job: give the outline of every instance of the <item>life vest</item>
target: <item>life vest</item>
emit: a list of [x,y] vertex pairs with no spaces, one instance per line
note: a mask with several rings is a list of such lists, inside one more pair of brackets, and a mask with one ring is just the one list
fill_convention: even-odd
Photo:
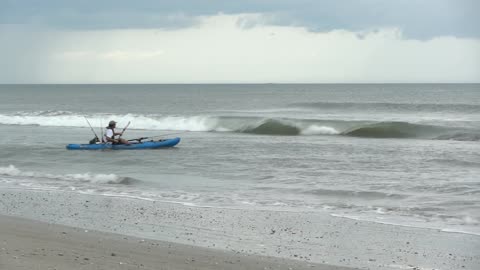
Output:
[[107,131],[108,129],[112,130],[112,137],[107,137],[107,133],[105,133],[104,137],[104,141],[107,142],[109,142],[107,138],[111,138],[109,139],[114,140],[115,138],[115,133],[114,128],[107,127]]

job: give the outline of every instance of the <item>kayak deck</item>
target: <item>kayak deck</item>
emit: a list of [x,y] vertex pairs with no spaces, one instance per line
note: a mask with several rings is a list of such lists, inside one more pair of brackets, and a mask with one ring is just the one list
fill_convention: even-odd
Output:
[[126,144],[109,144],[105,143],[93,144],[69,144],[65,147],[69,150],[100,150],[104,149],[123,150],[151,149],[163,148],[172,147],[176,145],[180,142],[180,137],[156,141],[149,141],[136,143]]

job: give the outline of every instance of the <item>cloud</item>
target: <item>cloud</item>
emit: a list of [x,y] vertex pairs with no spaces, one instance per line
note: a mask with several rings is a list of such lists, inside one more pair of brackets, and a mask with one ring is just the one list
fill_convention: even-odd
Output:
[[0,64],[0,82],[41,83],[256,83],[279,82],[294,83],[337,82],[480,82],[480,40],[445,36],[422,41],[405,38],[402,29],[395,27],[357,31],[337,30],[322,32],[313,32],[304,27],[271,25],[271,16],[259,14],[216,15],[196,17],[197,24],[177,29],[136,29],[73,31],[46,30],[14,27],[0,27],[0,59],[7,59]]
[[195,18],[199,16],[213,16],[219,13],[234,15],[249,13],[268,14],[274,19],[269,23],[281,26],[297,26],[304,27],[312,31],[322,32],[343,29],[353,31],[391,27],[401,28],[408,38],[429,39],[437,36],[480,37],[480,17],[477,12],[480,8],[480,1],[474,0],[313,0],[250,0],[236,1],[214,0],[142,0],[138,1],[116,0],[95,1],[91,0],[76,1],[70,0],[26,0],[20,1],[0,0],[0,24],[29,24],[53,29],[70,30],[146,29],[151,28],[173,29],[190,27],[198,22]]

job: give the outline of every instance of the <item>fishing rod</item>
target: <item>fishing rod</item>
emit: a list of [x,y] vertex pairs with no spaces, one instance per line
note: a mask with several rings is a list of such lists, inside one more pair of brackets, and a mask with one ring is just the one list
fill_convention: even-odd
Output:
[[91,130],[94,134],[96,139],[99,141],[100,141],[96,133],[91,125],[89,121],[86,117],[85,115],[84,117],[88,124],[91,129]]
[[100,128],[101,138],[101,142],[104,143],[104,138],[103,130],[103,126],[102,122],[103,122],[100,118]]

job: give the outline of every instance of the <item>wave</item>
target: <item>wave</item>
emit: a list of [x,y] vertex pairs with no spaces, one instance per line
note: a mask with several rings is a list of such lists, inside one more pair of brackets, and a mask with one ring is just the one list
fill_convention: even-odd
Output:
[[378,123],[370,124],[354,127],[342,132],[342,135],[357,137],[374,138],[417,138],[437,140],[475,141],[480,141],[480,131],[476,130],[461,128],[416,124],[405,122],[380,122]]
[[415,124],[404,122],[379,122],[381,123],[376,123],[352,128],[342,133],[343,135],[359,137],[376,138],[413,138],[431,135],[441,131],[443,128],[435,126]]
[[[86,116],[94,126],[101,126],[111,119],[116,119],[121,125],[131,121],[130,129],[212,132],[230,132],[250,134],[288,136],[336,135],[369,138],[416,138],[438,140],[480,141],[480,130],[462,127],[429,125],[416,123],[402,122],[350,121],[343,120],[301,119],[260,117],[254,116],[225,116],[203,115],[181,116],[172,115],[136,114],[117,115],[111,114],[95,114]],[[0,124],[15,125],[32,125],[62,127],[66,126],[75,127],[89,127],[83,115],[66,111],[41,111],[39,112],[22,112],[10,115],[0,114]]]
[[128,177],[121,177],[114,174],[92,174],[88,173],[80,174],[67,174],[61,175],[40,173],[36,172],[28,172],[22,171],[12,165],[7,166],[9,167],[0,167],[0,175],[17,177],[21,177],[38,178],[69,181],[75,181],[95,183],[104,184],[131,184],[137,181],[136,179]]
[[[335,127],[327,126],[307,120],[297,119],[278,119],[259,117],[236,117],[203,115],[185,116],[140,115],[134,114],[119,115],[107,114],[98,114],[94,115],[86,115],[93,126],[104,126],[99,123],[106,123],[111,119],[116,119],[121,121],[120,125],[131,121],[130,129],[155,130],[190,131],[217,132],[231,132],[270,135],[331,135],[340,133]],[[42,111],[38,112],[22,112],[11,115],[4,115],[0,114],[0,124],[11,125],[29,125],[63,127],[89,127],[83,115],[64,111]]]
[[341,133],[334,127],[328,126],[330,121],[326,121],[306,119],[269,118],[255,117],[223,117],[221,116],[216,119],[217,125],[214,131],[226,131],[240,133],[266,135],[294,136],[297,135],[333,135]]
[[238,130],[236,131],[247,133],[259,134],[268,135],[298,135],[302,132],[298,127],[281,122],[277,120],[273,120],[269,119],[257,125],[255,125]]
[[47,110],[45,111],[25,112],[18,112],[13,115],[17,116],[55,116],[70,115],[74,114],[74,113],[70,111]]
[[302,130],[301,134],[304,135],[334,135],[339,134],[339,130],[338,132],[335,128],[327,126],[316,125],[312,125]]
[[85,119],[86,116],[92,125],[98,127],[104,127],[112,119],[118,119],[120,125],[132,122],[131,129],[162,130],[197,131],[210,131],[215,129],[216,123],[216,119],[208,116],[192,116],[188,117],[182,116],[166,116],[148,115],[128,114],[124,115],[106,114],[83,115],[66,111],[41,111],[37,112],[21,112],[10,115],[0,114],[0,124],[11,125],[32,125],[58,127],[89,127]]

